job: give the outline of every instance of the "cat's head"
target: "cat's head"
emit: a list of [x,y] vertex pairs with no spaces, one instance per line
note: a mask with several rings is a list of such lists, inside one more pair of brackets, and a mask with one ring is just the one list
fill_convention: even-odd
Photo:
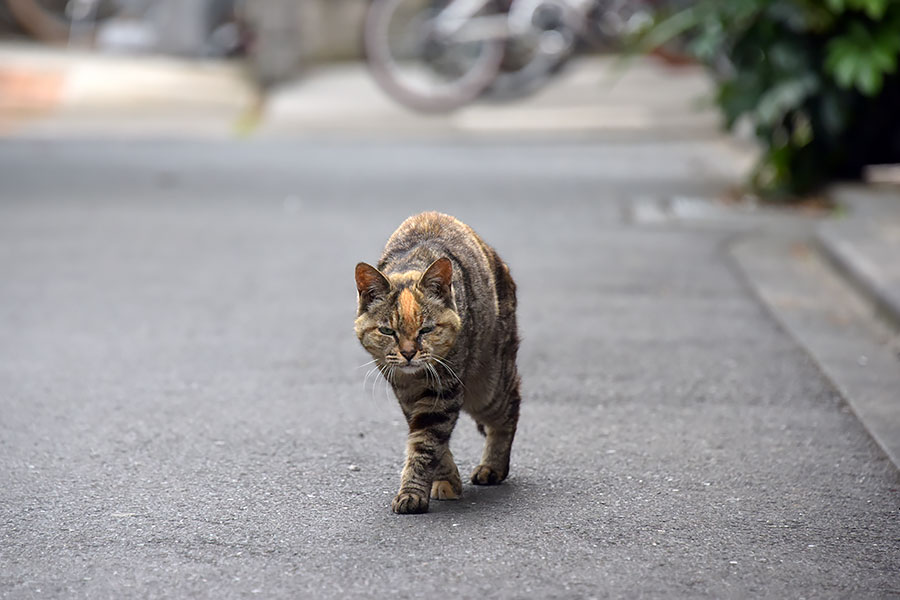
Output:
[[448,355],[454,345],[461,326],[452,291],[452,263],[446,258],[439,258],[423,272],[415,271],[386,275],[364,262],[356,266],[355,275],[359,297],[358,316],[355,322],[355,329],[360,342],[381,367],[390,366],[398,368],[400,372],[412,373],[438,362]]

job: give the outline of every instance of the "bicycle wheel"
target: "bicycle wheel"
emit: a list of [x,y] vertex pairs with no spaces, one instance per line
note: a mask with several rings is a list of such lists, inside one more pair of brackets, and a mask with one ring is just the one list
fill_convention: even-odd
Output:
[[501,71],[495,79],[484,92],[484,98],[489,101],[504,102],[523,99],[536,93],[544,88],[549,82],[560,74],[572,56],[572,51],[563,54],[543,55],[536,55],[520,68]]
[[[364,29],[364,47],[368,64],[375,80],[391,97],[408,107],[423,112],[449,111],[461,107],[478,97],[491,83],[498,73],[504,52],[504,41],[501,36],[483,35],[454,36],[439,33],[435,26],[436,18],[450,2],[430,0],[375,0],[367,11]],[[506,19],[491,4],[468,21],[472,23],[484,18]]]
[[522,98],[540,90],[561,71],[573,54],[583,26],[583,17],[567,2],[556,0],[519,0],[513,7],[510,17],[516,33],[509,42],[500,72],[484,94],[487,99],[503,101]]

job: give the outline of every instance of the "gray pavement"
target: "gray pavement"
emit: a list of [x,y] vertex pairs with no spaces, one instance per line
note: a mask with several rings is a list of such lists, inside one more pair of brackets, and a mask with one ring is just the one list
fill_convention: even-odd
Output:
[[[813,360],[758,301],[724,250],[735,229],[710,223],[636,219],[647,198],[710,198],[741,175],[717,141],[504,142],[464,142],[0,142],[0,580],[2,598],[344,598],[445,596],[503,598],[883,598],[900,596],[900,475]],[[380,384],[364,386],[365,355],[352,335],[355,292],[350,271],[358,260],[375,260],[386,237],[405,216],[428,208],[457,214],[500,250],[519,283],[524,410],[509,482],[490,490],[467,486],[460,502],[435,503],[427,516],[399,517],[388,509],[399,471],[404,434],[401,413]],[[452,442],[463,471],[475,464],[481,440],[464,418]]]

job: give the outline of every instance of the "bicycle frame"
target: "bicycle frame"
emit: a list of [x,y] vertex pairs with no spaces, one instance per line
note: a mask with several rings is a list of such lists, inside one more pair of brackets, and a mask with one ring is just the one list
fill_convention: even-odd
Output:
[[514,0],[510,3],[508,12],[483,16],[475,16],[489,4],[489,0],[454,0],[433,19],[434,32],[446,40],[461,43],[495,40],[505,40],[518,35],[524,35],[534,29],[533,16],[540,6],[555,5],[574,20],[580,22],[597,0]]
[[481,17],[474,17],[488,5],[489,0],[454,0],[437,15],[434,20],[434,31],[444,38],[459,42],[471,42],[495,39],[505,39],[509,37],[508,17],[504,14]]
[[[589,39],[596,14],[604,15],[608,6],[619,6],[619,2],[650,2],[654,0],[374,0],[367,11],[363,36],[367,59],[375,79],[387,93],[410,108],[426,112],[442,112],[457,109],[486,94],[495,99],[520,98],[539,89],[556,74],[576,51],[579,41]],[[402,42],[400,46],[392,46],[392,39]]]

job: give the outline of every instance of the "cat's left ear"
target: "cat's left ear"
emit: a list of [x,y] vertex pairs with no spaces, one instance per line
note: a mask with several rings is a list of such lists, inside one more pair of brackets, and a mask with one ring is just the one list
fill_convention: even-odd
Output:
[[451,261],[447,257],[442,257],[433,262],[426,270],[421,277],[417,285],[420,290],[443,300],[450,307],[454,307],[454,303],[451,283],[453,270]]
[[364,313],[373,300],[385,296],[390,290],[390,284],[386,277],[379,271],[366,263],[362,262],[357,264],[355,271],[355,276],[359,297],[359,314]]

